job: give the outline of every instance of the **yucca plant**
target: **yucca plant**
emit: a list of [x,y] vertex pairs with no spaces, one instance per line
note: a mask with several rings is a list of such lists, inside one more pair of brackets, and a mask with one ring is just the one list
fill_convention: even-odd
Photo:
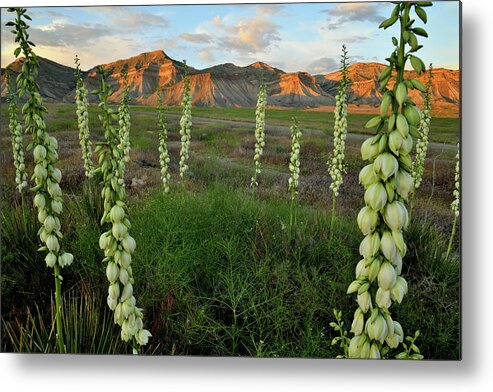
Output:
[[184,71],[184,89],[182,103],[182,116],[180,120],[181,149],[180,152],[180,173],[182,188],[185,191],[185,175],[189,168],[187,163],[189,159],[189,152],[191,136],[192,118],[191,107],[192,109],[192,100],[190,90],[190,79],[185,59],[183,62],[185,68]]
[[107,303],[110,309],[114,311],[114,322],[121,326],[121,338],[126,342],[132,341],[134,354],[138,354],[138,346],[147,344],[150,333],[143,328],[143,316],[142,309],[137,307],[133,291],[134,280],[131,266],[132,256],[135,250],[136,242],[129,232],[131,226],[125,201],[126,195],[121,176],[124,171],[124,152],[120,143],[121,139],[118,130],[113,125],[113,121],[120,117],[109,107],[108,98],[113,93],[107,83],[107,75],[103,67],[98,67],[97,72],[101,78],[100,90],[95,91],[99,97],[101,112],[100,118],[104,128],[105,141],[98,142],[95,150],[99,155],[99,165],[96,170],[102,174],[102,196],[104,200],[104,213],[101,219],[101,225],[111,227],[100,236],[99,245],[105,256],[103,260],[106,265],[106,275],[110,284],[108,291]]
[[42,225],[38,232],[39,237],[44,245],[40,247],[38,251],[47,252],[45,260],[47,266],[54,269],[55,283],[56,320],[57,342],[59,352],[65,352],[65,348],[62,324],[62,283],[61,268],[70,265],[73,260],[73,255],[63,251],[60,242],[63,236],[59,216],[63,209],[63,202],[62,191],[59,185],[62,175],[60,170],[55,167],[58,160],[57,150],[58,146],[57,139],[48,133],[44,117],[47,110],[42,103],[39,86],[35,81],[39,68],[38,58],[33,50],[34,44],[29,40],[28,25],[26,20],[31,21],[26,8],[9,8],[8,11],[15,13],[15,21],[9,21],[6,25],[14,27],[15,41],[19,46],[15,49],[14,54],[17,58],[22,52],[25,58],[20,73],[17,78],[17,89],[18,97],[22,98],[27,91],[28,98],[22,109],[27,133],[32,134],[32,141],[28,146],[28,150],[33,150],[35,168],[32,178],[35,182],[33,190],[36,194],[34,198],[34,204],[38,209],[38,220]]
[[414,187],[410,199],[410,211],[409,215],[411,219],[414,204],[414,201],[416,193],[421,184],[423,175],[429,141],[428,137],[429,133],[431,118],[432,85],[433,73],[433,68],[431,63],[428,70],[428,77],[424,99],[422,114],[422,117],[418,128],[420,135],[416,143],[416,155],[412,167],[412,174]]
[[460,204],[460,146],[458,142],[457,147],[456,162],[454,182],[454,188],[453,195],[454,199],[451,204],[451,209],[454,215],[454,218],[452,227],[452,231],[450,236],[449,243],[445,259],[447,260],[450,254],[455,233],[457,221],[460,213],[459,202]]
[[254,158],[255,169],[253,177],[251,179],[251,186],[254,192],[258,185],[258,176],[261,172],[261,158],[265,144],[265,117],[266,95],[266,85],[264,79],[262,78],[258,94],[258,97],[256,109],[256,117],[255,140],[256,138]]
[[88,101],[87,99],[88,93],[82,79],[82,73],[80,69],[80,60],[76,54],[75,60],[76,68],[75,74],[76,80],[76,112],[78,121],[79,135],[79,140],[82,152],[82,157],[84,164],[86,178],[93,178],[94,165],[91,159],[92,155],[91,143],[90,139],[89,128]]
[[301,128],[299,129],[297,120],[293,118],[293,122],[290,129],[291,133],[291,153],[289,165],[289,169],[291,174],[288,183],[288,189],[291,195],[290,216],[290,226],[291,232],[296,224],[298,200],[298,190],[300,170],[300,141],[302,134]]
[[[131,121],[129,109],[129,103],[131,99],[129,94],[130,88],[128,80],[128,70],[126,67],[122,72],[124,87],[121,102],[118,110],[119,124],[119,142],[118,147],[122,154],[122,159],[124,164],[128,163],[130,159],[130,135]],[[122,173],[120,178],[124,178],[124,174]],[[123,164],[122,168],[126,167]]]
[[339,194],[339,189],[343,182],[343,177],[346,171],[345,154],[345,142],[347,135],[347,86],[349,82],[348,77],[348,58],[346,46],[342,44],[342,49],[340,73],[341,78],[339,83],[338,92],[336,96],[336,104],[334,112],[333,152],[329,156],[328,163],[328,171],[332,181],[330,187],[332,194],[332,204],[330,228],[330,234],[332,237],[336,206],[336,199]]
[[[421,114],[408,94],[409,89],[425,90],[424,86],[415,79],[406,80],[404,74],[407,59],[418,74],[425,72],[424,62],[414,54],[421,48],[417,36],[428,36],[423,28],[415,26],[415,19],[411,18],[412,9],[425,24],[427,19],[424,7],[431,6],[431,2],[399,2],[395,6],[390,17],[379,26],[386,29],[400,22],[400,36],[391,38],[395,48],[387,60],[389,64],[382,72],[379,78],[382,97],[379,114],[368,121],[365,128],[376,128],[377,134],[363,142],[361,150],[362,158],[371,162],[362,169],[359,175],[360,182],[366,189],[364,199],[366,206],[359,212],[357,220],[358,226],[365,237],[358,248],[363,259],[356,265],[356,277],[347,290],[348,294],[356,293],[358,307],[354,314],[351,331],[354,335],[349,344],[348,354],[349,358],[380,358],[386,356],[390,349],[397,348],[404,339],[404,332],[399,322],[393,320],[390,309],[393,303],[401,303],[409,285],[401,275],[403,262],[407,249],[402,230],[407,227],[409,219],[406,204],[413,186],[411,173],[412,163],[410,155],[413,145],[413,138],[421,137],[417,128],[421,119]],[[418,359],[422,357],[413,342],[413,352],[407,357]],[[392,90],[388,88],[391,79],[395,80]]]
[[159,88],[157,92],[158,98],[158,116],[159,138],[159,149],[160,157],[161,176],[163,183],[164,192],[168,193],[170,189],[170,175],[168,167],[170,160],[167,144],[168,136],[167,124],[164,105],[163,104],[163,98],[162,93]]
[[13,156],[14,166],[16,170],[16,174],[15,183],[16,181],[18,191],[23,195],[23,190],[27,185],[27,177],[24,156],[24,131],[18,117],[18,107],[17,98],[14,89],[13,82],[12,82],[10,73],[7,69],[7,83],[8,95],[7,95],[9,118],[9,127],[13,152]]

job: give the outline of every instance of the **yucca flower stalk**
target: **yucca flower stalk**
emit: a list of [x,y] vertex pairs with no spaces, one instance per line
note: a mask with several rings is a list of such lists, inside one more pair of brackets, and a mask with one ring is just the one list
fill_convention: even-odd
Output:
[[41,224],[38,234],[43,244],[39,251],[47,252],[45,260],[47,266],[54,269],[55,283],[55,294],[57,343],[59,352],[65,352],[62,321],[62,300],[61,287],[62,281],[61,268],[70,265],[73,260],[73,255],[62,250],[61,241],[62,237],[61,226],[59,217],[63,209],[63,202],[62,191],[59,185],[62,175],[60,170],[54,166],[58,160],[57,150],[58,146],[57,139],[48,133],[44,117],[47,110],[43,105],[39,87],[34,78],[38,75],[39,65],[38,59],[32,48],[34,44],[29,40],[28,25],[26,20],[31,21],[26,8],[9,8],[8,11],[16,14],[14,22],[8,22],[6,26],[14,26],[12,31],[15,35],[15,42],[19,44],[13,53],[17,57],[22,52],[25,58],[20,73],[17,78],[17,93],[19,98],[23,97],[27,91],[29,96],[22,108],[27,133],[32,135],[32,142],[28,145],[28,150],[32,149],[35,167],[32,178],[35,182],[33,190],[36,194],[34,198],[34,204],[38,210],[38,219]]
[[288,183],[288,189],[291,194],[290,219],[290,227],[291,231],[296,224],[298,200],[298,190],[300,170],[300,141],[302,133],[298,126],[297,120],[293,118],[293,122],[290,129],[291,133],[291,152],[289,168],[291,174]]
[[[126,67],[122,72],[123,79],[124,83],[123,93],[120,105],[118,110],[119,124],[119,143],[118,147],[122,152],[122,157],[124,164],[128,163],[130,159],[130,135],[131,121],[129,109],[129,103],[131,99],[129,93],[130,88],[128,80],[128,70]],[[121,176],[123,179],[123,172]]]
[[91,157],[92,157],[91,142],[89,136],[88,99],[87,101],[88,92],[82,80],[82,73],[80,69],[80,60],[76,54],[75,60],[76,68],[75,74],[76,80],[76,112],[78,120],[79,136],[79,140],[82,152],[82,157],[84,164],[86,178],[93,178],[94,166]]
[[345,156],[345,142],[347,135],[347,86],[349,81],[347,76],[348,72],[348,58],[346,46],[342,44],[342,49],[340,73],[341,77],[336,97],[336,104],[334,112],[334,117],[333,152],[329,156],[328,163],[328,171],[332,180],[330,187],[332,194],[332,206],[330,228],[330,234],[332,237],[336,205],[336,199],[339,194],[339,189],[343,182],[343,177],[346,171]]
[[458,142],[457,146],[458,150],[456,156],[456,162],[454,184],[454,188],[453,195],[454,199],[451,204],[451,209],[454,215],[454,218],[452,227],[452,231],[450,237],[447,251],[445,259],[448,260],[451,250],[456,228],[457,220],[459,216],[460,212],[459,204],[460,202],[460,146]]
[[[413,182],[411,174],[412,162],[410,155],[413,145],[413,137],[420,137],[417,127],[421,119],[421,114],[408,94],[408,90],[416,88],[424,91],[424,86],[415,79],[407,80],[404,77],[405,66],[408,59],[416,72],[421,75],[425,70],[424,64],[414,53],[420,49],[417,36],[428,36],[423,28],[414,26],[415,20],[410,17],[412,8],[422,21],[426,22],[426,13],[423,7],[431,6],[431,2],[399,2],[395,6],[389,19],[385,20],[379,27],[387,28],[400,21],[400,38],[392,37],[395,49],[387,60],[389,64],[382,72],[379,78],[381,90],[383,94],[379,114],[367,121],[366,128],[376,128],[377,134],[363,142],[361,150],[363,159],[371,162],[359,173],[359,181],[366,189],[364,199],[366,205],[358,214],[357,223],[364,236],[359,249],[362,258],[356,266],[356,277],[347,290],[348,294],[356,293],[358,306],[354,314],[351,331],[354,335],[350,342],[348,352],[349,358],[380,358],[385,356],[391,348],[397,348],[403,341],[404,333],[400,323],[392,319],[390,307],[396,302],[400,304],[408,290],[408,284],[401,275],[403,262],[407,249],[403,234],[409,220],[406,205],[413,187]],[[392,89],[387,88],[389,82],[393,77],[395,81]],[[417,351],[411,358],[423,358]]]
[[185,191],[185,175],[189,168],[187,163],[189,159],[189,152],[191,136],[192,118],[191,107],[192,109],[192,100],[190,90],[190,79],[185,59],[183,62],[185,68],[184,81],[184,90],[182,102],[182,116],[180,120],[181,149],[180,152],[180,173],[182,188]]
[[23,190],[27,185],[27,177],[24,156],[24,141],[23,134],[24,136],[23,128],[18,117],[18,105],[12,82],[10,72],[7,75],[7,83],[8,95],[7,95],[9,118],[9,127],[13,152],[13,156],[14,166],[16,170],[16,176],[15,180],[19,193],[23,196]]
[[261,157],[263,153],[263,149],[265,146],[265,119],[266,95],[266,85],[264,79],[262,78],[258,94],[258,97],[256,109],[256,119],[255,138],[256,138],[254,159],[255,167],[254,175],[251,179],[251,186],[254,191],[259,186],[257,177],[261,172]]
[[158,97],[158,126],[160,131],[159,136],[159,149],[160,157],[161,176],[163,183],[164,192],[169,194],[170,186],[170,175],[168,166],[170,161],[169,153],[167,146],[168,134],[167,123],[165,113],[165,109],[163,103],[163,99],[162,94],[159,89],[157,93]]
[[428,77],[424,99],[422,114],[422,117],[418,128],[420,135],[416,144],[416,155],[412,167],[412,174],[414,186],[411,196],[410,203],[410,211],[409,215],[411,219],[414,203],[416,193],[421,184],[423,175],[429,141],[428,137],[429,133],[431,118],[432,85],[433,71],[432,63],[430,65],[428,71]]
[[106,265],[106,275],[110,285],[108,291],[107,304],[114,313],[114,322],[121,326],[121,339],[126,342],[132,341],[134,354],[138,354],[138,346],[146,345],[150,336],[150,332],[143,328],[143,314],[142,309],[137,307],[133,289],[134,281],[131,264],[132,258],[136,245],[134,238],[129,233],[131,226],[125,201],[126,195],[123,180],[120,176],[123,171],[124,159],[123,161],[124,152],[120,143],[121,139],[117,128],[113,126],[113,120],[120,118],[108,105],[108,98],[112,93],[106,81],[107,75],[103,68],[99,67],[97,71],[101,78],[100,90],[96,91],[99,97],[99,106],[102,111],[100,118],[104,126],[105,141],[97,143],[95,151],[99,153],[99,165],[96,171],[102,174],[102,195],[104,202],[104,212],[100,225],[111,227],[99,237],[99,245],[105,256],[103,260]]

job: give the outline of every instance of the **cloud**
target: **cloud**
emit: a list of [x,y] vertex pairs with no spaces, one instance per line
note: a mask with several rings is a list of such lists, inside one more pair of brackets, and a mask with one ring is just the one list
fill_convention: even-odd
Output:
[[197,57],[201,60],[205,62],[212,63],[215,59],[213,54],[211,48],[204,48],[197,53]]
[[330,30],[342,27],[350,22],[370,22],[379,23],[386,18],[380,14],[381,6],[380,4],[357,3],[347,3],[338,5],[328,10],[323,10],[322,12],[328,15],[327,21],[329,22],[326,28]]
[[255,9],[256,13],[262,16],[269,17],[277,14],[284,10],[284,5],[280,4],[266,4],[262,5],[258,5]]
[[308,72],[309,72],[313,74],[324,74],[338,69],[339,65],[336,60],[332,59],[334,58],[323,57],[316,60],[312,62],[306,67]]
[[203,33],[183,33],[178,36],[178,37],[188,42],[201,44],[202,43],[209,43],[212,41],[212,37],[210,35]]
[[251,18],[244,18],[240,19],[234,24],[227,24],[220,16],[216,16],[211,23],[220,30],[229,34],[227,35],[221,34],[215,37],[216,50],[231,50],[239,54],[244,55],[252,54],[265,51],[271,45],[276,41],[280,41],[279,26],[263,17],[256,16]]
[[111,30],[106,26],[99,24],[92,25],[84,24],[58,23],[51,24],[38,27],[32,27],[29,31],[33,40],[37,46],[64,47],[70,46],[85,47],[92,45],[96,39],[97,40],[104,36],[108,36],[113,34]]

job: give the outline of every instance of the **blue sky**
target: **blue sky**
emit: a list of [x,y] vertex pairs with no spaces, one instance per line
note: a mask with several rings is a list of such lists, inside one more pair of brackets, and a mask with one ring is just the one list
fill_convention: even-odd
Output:
[[[37,54],[72,67],[74,55],[79,55],[83,69],[157,49],[162,49],[171,57],[178,60],[186,59],[191,66],[202,68],[226,62],[244,66],[256,61],[262,61],[287,71],[307,71],[313,73],[325,73],[337,69],[342,43],[348,47],[351,62],[364,61],[384,62],[392,50],[391,37],[397,34],[397,24],[386,31],[378,28],[379,23],[390,14],[393,4],[382,2],[362,3],[263,4],[101,7],[29,7],[33,21],[30,29],[32,41],[37,45]],[[426,65],[432,61],[435,67],[459,69],[459,3],[455,1],[440,1],[427,8],[429,38],[420,39],[424,47],[419,53]],[[4,25],[12,16],[2,8],[1,61],[3,67],[13,61],[14,37]]]

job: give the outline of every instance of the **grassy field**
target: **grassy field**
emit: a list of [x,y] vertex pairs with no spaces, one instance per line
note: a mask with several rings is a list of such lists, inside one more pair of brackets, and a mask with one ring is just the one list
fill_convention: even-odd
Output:
[[[162,194],[159,173],[157,115],[153,108],[132,107],[131,159],[125,171],[133,233],[138,244],[133,263],[138,302],[145,308],[145,321],[154,336],[146,354],[246,355],[276,357],[333,357],[340,352],[329,344],[335,335],[329,326],[334,306],[343,310],[346,324],[350,323],[355,307],[354,299],[344,293],[354,275],[361,235],[356,225],[356,215],[363,202],[363,189],[357,182],[357,175],[363,164],[359,155],[360,139],[348,140],[347,153],[348,171],[337,202],[338,215],[333,239],[329,240],[328,207],[331,202],[325,162],[331,147],[332,113],[284,110],[268,110],[267,124],[287,125],[295,114],[302,127],[316,131],[304,133],[301,148],[300,217],[294,240],[288,235],[289,201],[287,186],[290,142],[287,130],[268,131],[259,191],[254,197],[249,190],[254,142],[252,109],[193,108],[195,117],[241,122],[235,126],[221,121],[195,121],[192,133],[190,176],[185,194],[179,191],[178,176],[179,139],[177,117],[170,116],[169,148],[171,155],[172,192],[167,196]],[[435,147],[430,150],[423,183],[418,193],[412,225],[405,234],[409,249],[403,274],[409,282],[410,289],[402,304],[391,310],[409,335],[419,328],[422,335],[417,342],[426,358],[457,359],[460,351],[460,336],[458,235],[454,244],[454,254],[447,263],[443,259],[452,222],[451,210],[455,151]],[[104,301],[107,285],[101,253],[97,246],[100,230],[98,222],[102,214],[97,184],[88,182],[84,177],[73,104],[49,104],[48,128],[58,139],[62,182],[66,203],[62,226],[66,235],[65,242],[75,257],[74,265],[63,272],[67,306],[66,329],[79,332],[70,344],[72,351],[97,352],[129,352],[121,343]],[[38,331],[41,319],[49,331],[52,277],[37,249],[37,222],[28,195],[24,207],[14,187],[11,148],[5,126],[1,141],[2,213],[2,312],[5,350],[53,351],[53,337]],[[431,140],[454,143],[459,137],[457,119],[432,119]],[[93,141],[103,138],[96,107],[91,107],[90,122]],[[349,118],[350,132],[361,133],[368,116],[355,114]],[[92,326],[99,331],[97,340],[85,330]],[[28,153],[27,169],[32,171],[32,157]],[[26,349],[25,342],[30,340],[40,342]],[[2,105],[2,124],[6,124],[6,110]],[[26,339],[30,334],[45,338]],[[175,107],[169,113],[179,113]]]

